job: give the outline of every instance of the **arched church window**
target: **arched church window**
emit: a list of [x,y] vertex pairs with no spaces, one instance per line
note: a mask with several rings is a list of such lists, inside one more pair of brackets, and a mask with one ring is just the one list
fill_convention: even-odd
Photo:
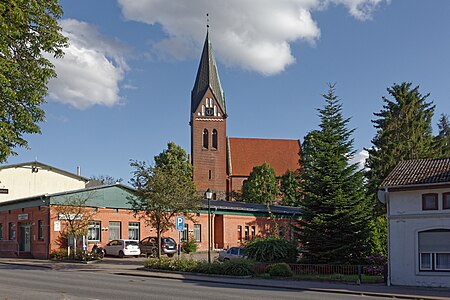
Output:
[[208,130],[206,129],[204,129],[203,134],[203,148],[208,149]]
[[212,134],[212,147],[213,149],[217,149],[218,147],[218,137],[217,130],[215,129],[213,129]]

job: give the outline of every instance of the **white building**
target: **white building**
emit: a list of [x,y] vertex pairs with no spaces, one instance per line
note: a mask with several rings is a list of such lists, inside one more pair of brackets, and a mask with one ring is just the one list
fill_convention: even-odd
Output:
[[51,194],[61,192],[81,189],[85,188],[89,180],[79,175],[75,174],[38,162],[24,163],[0,166],[0,202],[46,194]]
[[395,285],[450,287],[450,158],[442,158],[440,159],[433,159],[413,160],[400,162],[381,184],[379,195],[379,200],[387,204],[388,226],[389,267],[389,283]]

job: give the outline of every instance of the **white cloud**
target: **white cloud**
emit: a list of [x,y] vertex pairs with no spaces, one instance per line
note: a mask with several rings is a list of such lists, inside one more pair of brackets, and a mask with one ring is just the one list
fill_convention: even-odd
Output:
[[[349,9],[349,13],[354,17],[363,21],[372,19],[372,14],[380,3],[386,0],[328,0],[331,2],[344,5]],[[390,3],[390,0],[385,1]]]
[[369,153],[365,150],[361,150],[360,152],[356,153],[353,157],[349,162],[349,164],[353,164],[357,163],[359,165],[358,168],[359,170],[364,169],[365,169],[365,162],[368,157],[369,157]]
[[63,33],[69,40],[69,47],[65,49],[65,56],[61,59],[55,59],[52,57],[48,57],[55,66],[58,77],[53,79],[49,83],[49,99],[67,104],[79,109],[84,109],[96,105],[114,106],[120,104],[121,98],[119,95],[119,83],[124,77],[124,73],[128,68],[123,56],[124,48],[121,44],[106,37],[101,35],[96,28],[87,23],[72,19],[61,20],[60,24],[63,29]]
[[360,20],[367,20],[382,0],[225,0],[198,0],[194,1],[178,0],[165,1],[161,0],[118,0],[125,19],[142,22],[153,25],[160,24],[169,37],[155,44],[154,48],[177,59],[191,57],[193,52],[198,54],[198,47],[202,45],[205,33],[206,13],[210,13],[211,36],[218,59],[229,65],[235,65],[267,75],[279,73],[296,61],[291,52],[290,43],[301,40],[314,44],[320,37],[320,29],[312,17],[311,11],[325,9],[332,4],[346,5],[351,15]]

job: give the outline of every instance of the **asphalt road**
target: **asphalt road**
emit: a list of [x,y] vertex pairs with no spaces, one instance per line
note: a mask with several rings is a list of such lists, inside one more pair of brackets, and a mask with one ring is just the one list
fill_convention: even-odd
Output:
[[372,299],[371,297],[350,295],[274,289],[200,282],[192,282],[184,280],[163,279],[117,275],[94,269],[78,270],[59,270],[41,269],[33,267],[8,265],[0,265],[0,299],[31,299],[35,300],[46,299],[175,299],[179,300],[190,299],[309,299],[333,299],[337,300],[350,299]]

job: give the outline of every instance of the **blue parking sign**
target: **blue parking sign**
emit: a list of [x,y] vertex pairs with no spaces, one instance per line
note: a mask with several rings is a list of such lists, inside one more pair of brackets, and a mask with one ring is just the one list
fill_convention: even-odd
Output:
[[177,216],[176,219],[176,230],[181,231],[185,230],[184,229],[184,216]]

